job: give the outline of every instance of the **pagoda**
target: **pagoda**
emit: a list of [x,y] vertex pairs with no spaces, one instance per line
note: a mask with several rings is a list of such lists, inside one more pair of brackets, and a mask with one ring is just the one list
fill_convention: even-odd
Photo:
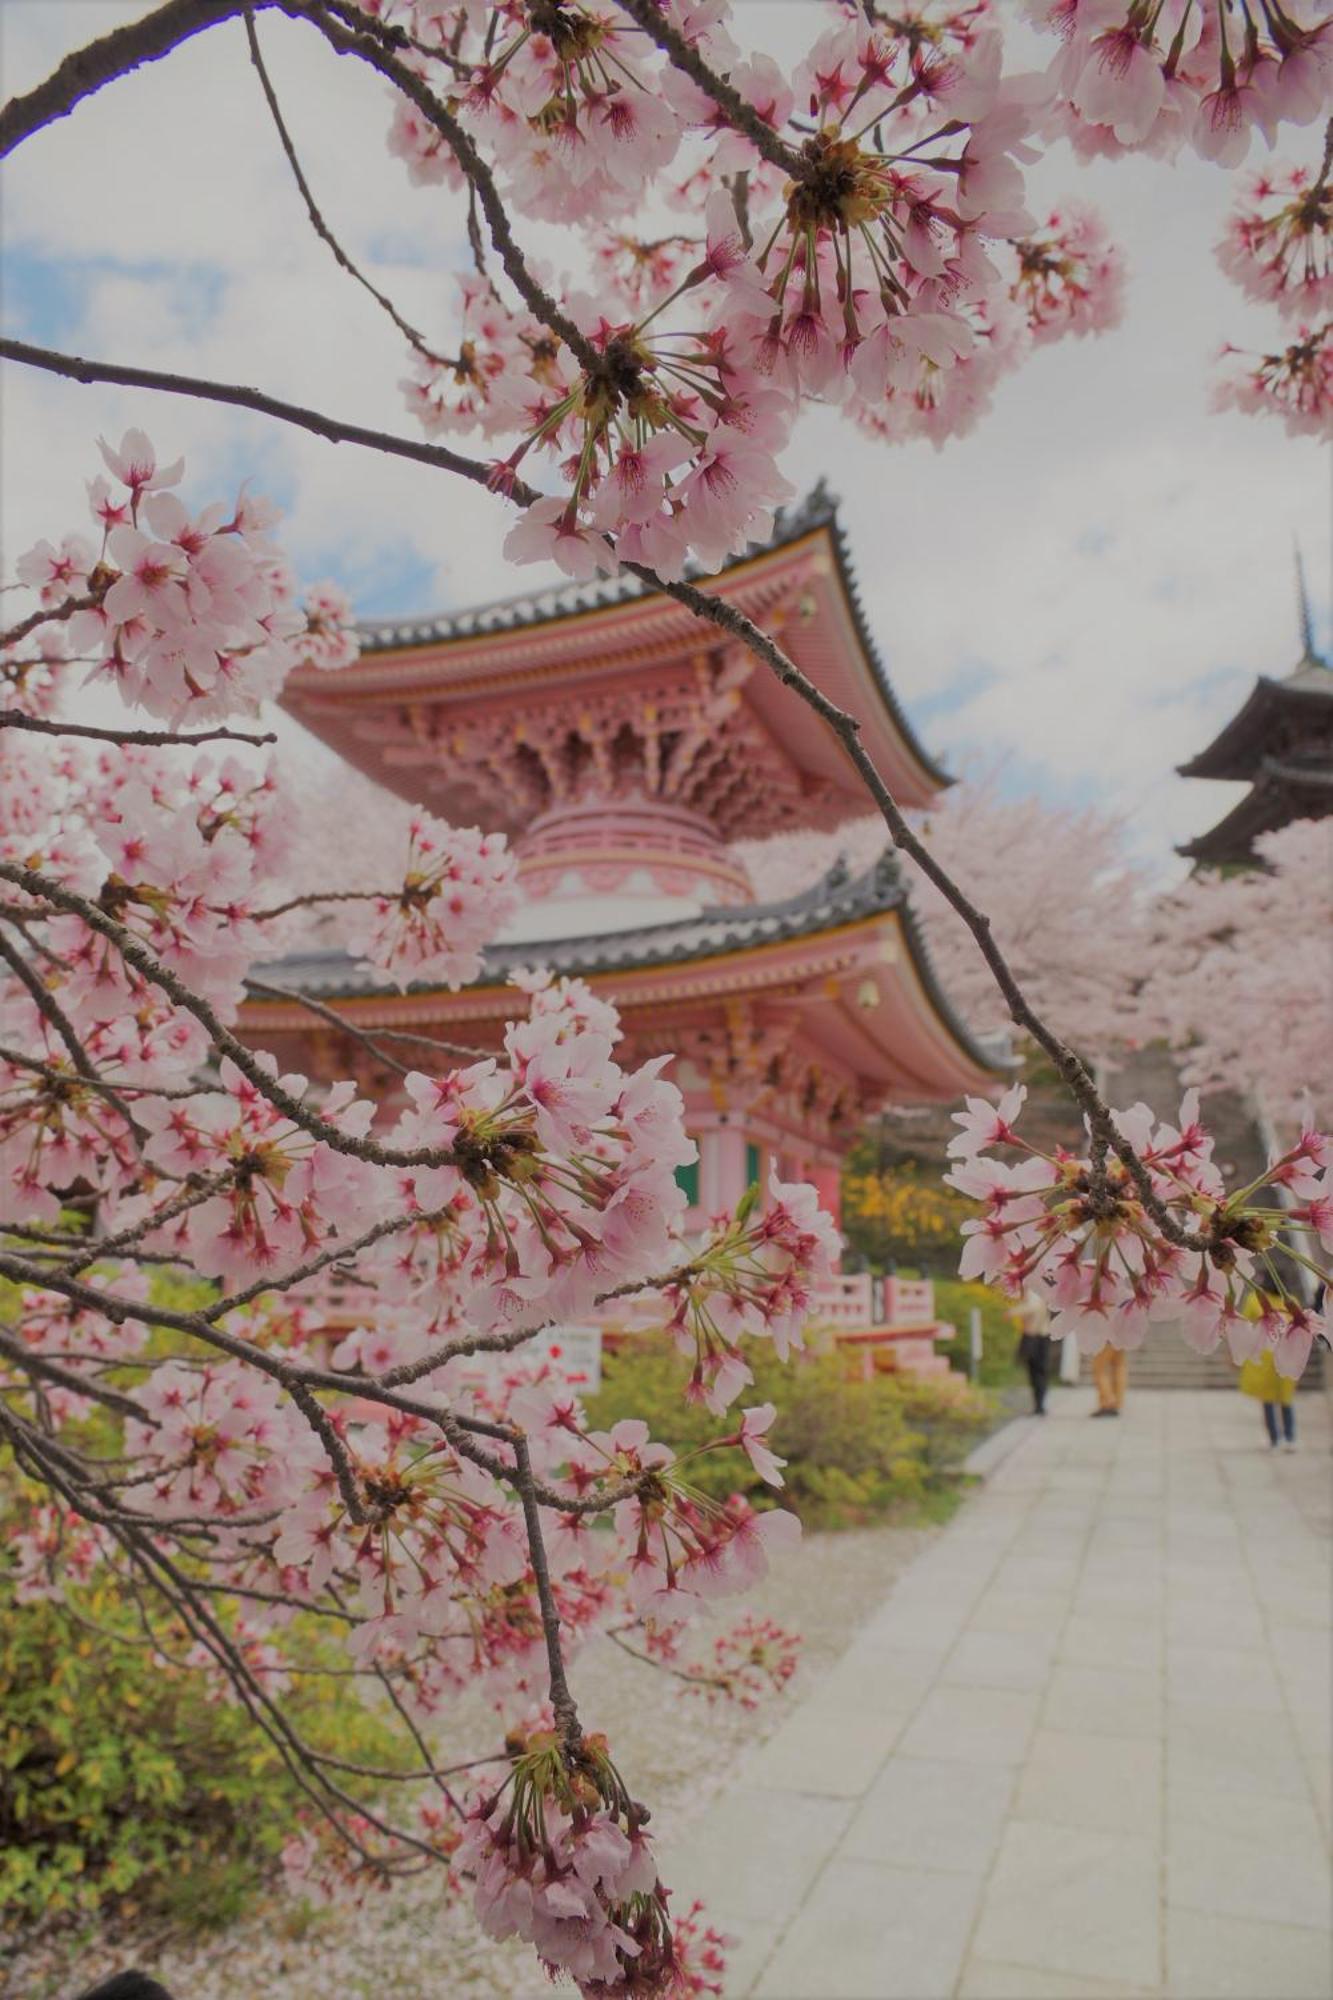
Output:
[[1333,669],[1315,648],[1309,604],[1299,557],[1297,561],[1299,615],[1302,653],[1294,669],[1282,679],[1258,677],[1246,702],[1206,748],[1178,769],[1180,776],[1245,781],[1251,789],[1216,825],[1177,850],[1197,864],[1218,867],[1255,865],[1254,839],[1297,820],[1321,818],[1333,811]]
[[[812,1181],[836,1218],[841,1162],[865,1118],[888,1103],[942,1102],[995,1087],[998,1056],[959,1021],[934,977],[903,883],[890,857],[854,877],[841,863],[801,894],[758,903],[731,842],[779,831],[833,829],[866,808],[858,776],[834,736],[738,642],[631,578],[549,589],[454,615],[364,624],[360,660],[333,673],[299,668],[283,691],[287,710],[362,774],[446,820],[506,832],[515,846],[524,903],[470,987],[389,989],[346,955],[314,948],[260,975],[321,1004],[318,1021],[297,999],[254,997],[244,1009],[247,1036],[308,1073],[347,1075],[388,1098],[398,1083],[335,1018],[364,1033],[399,1029],[491,1051],[527,1003],[510,974],[528,966],[581,977],[621,1012],[625,1064],[668,1053],[700,1159],[680,1174],[695,1228],[769,1173]],[[729,564],[709,587],[776,636],[817,686],[861,720],[863,741],[904,807],[924,809],[949,781],[918,743],[895,697],[864,620],[833,503],[821,490],[779,521],[772,541]],[[866,1319],[865,1301],[852,1301],[841,1316]]]

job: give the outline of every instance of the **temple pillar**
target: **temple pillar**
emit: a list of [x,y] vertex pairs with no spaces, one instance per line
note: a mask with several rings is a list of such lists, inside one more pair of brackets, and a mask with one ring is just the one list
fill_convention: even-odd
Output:
[[722,1209],[734,1207],[744,1193],[746,1186],[746,1143],[742,1130],[719,1125],[699,1134],[700,1164],[700,1198],[703,1209],[710,1214]]

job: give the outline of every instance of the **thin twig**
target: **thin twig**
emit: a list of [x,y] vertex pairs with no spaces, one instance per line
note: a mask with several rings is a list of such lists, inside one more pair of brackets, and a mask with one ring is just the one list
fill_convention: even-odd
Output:
[[455,365],[431,349],[423,337],[401,314],[390,299],[359,268],[336,238],[319,209],[302,168],[261,53],[252,9],[246,8],[245,23],[252,63],[255,69],[283,150],[305,205],[311,225],[330,250],[340,267],[373,298],[416,352],[433,364],[446,368]]

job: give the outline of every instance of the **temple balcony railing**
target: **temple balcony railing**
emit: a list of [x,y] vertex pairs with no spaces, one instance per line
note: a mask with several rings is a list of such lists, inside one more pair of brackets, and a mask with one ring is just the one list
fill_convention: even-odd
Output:
[[[868,1377],[878,1369],[930,1376],[950,1374],[948,1360],[936,1353],[936,1343],[953,1337],[954,1327],[936,1318],[933,1284],[929,1281],[892,1277],[881,1280],[864,1273],[834,1275],[815,1289],[806,1330],[807,1343],[817,1348],[826,1341],[860,1356],[862,1372]],[[346,1285],[330,1272],[319,1285],[303,1288],[301,1299],[312,1326],[325,1338],[336,1342],[374,1313],[374,1291],[370,1287]],[[661,1328],[662,1303],[650,1294],[619,1299],[580,1327],[563,1329],[581,1335],[597,1332],[610,1348]],[[534,1340],[534,1359],[550,1341]]]

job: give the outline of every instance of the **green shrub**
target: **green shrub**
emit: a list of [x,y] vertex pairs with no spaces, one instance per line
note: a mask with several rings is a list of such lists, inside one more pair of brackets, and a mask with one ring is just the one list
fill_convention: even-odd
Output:
[[[107,1584],[81,1589],[71,1601],[14,1602],[11,1588],[0,1582],[0,1908],[12,1925],[114,1908],[194,1928],[225,1924],[234,1918],[272,1870],[302,1798],[277,1751],[236,1702],[208,1697],[214,1683],[195,1668],[172,1668],[152,1658]],[[310,1679],[283,1704],[307,1740],[356,1760],[392,1765],[395,1742],[387,1726],[361,1707],[343,1680]]]
[[[590,1421],[603,1428],[628,1415],[643,1417],[655,1437],[682,1456],[738,1428],[740,1406],[772,1401],[778,1410],[769,1442],[788,1461],[782,1497],[811,1528],[854,1525],[895,1513],[934,1513],[941,1495],[958,1488],[960,1464],[977,1432],[990,1419],[987,1401],[957,1383],[944,1386],[885,1374],[864,1382],[851,1359],[837,1352],[778,1361],[766,1342],[749,1342],[745,1355],[757,1378],[725,1420],[682,1400],[688,1365],[665,1339],[639,1335],[607,1359],[603,1388],[588,1404]],[[701,1491],[720,1499],[737,1490],[753,1503],[775,1497],[739,1452],[729,1450],[690,1460],[686,1475]]]
[[982,1314],[982,1360],[977,1381],[985,1388],[1005,1388],[1027,1380],[1017,1357],[1018,1330],[1010,1317],[1010,1302],[985,1284],[936,1279],[934,1286],[937,1317],[956,1326],[956,1338],[938,1349],[964,1375],[970,1369],[970,1309],[976,1306]]

